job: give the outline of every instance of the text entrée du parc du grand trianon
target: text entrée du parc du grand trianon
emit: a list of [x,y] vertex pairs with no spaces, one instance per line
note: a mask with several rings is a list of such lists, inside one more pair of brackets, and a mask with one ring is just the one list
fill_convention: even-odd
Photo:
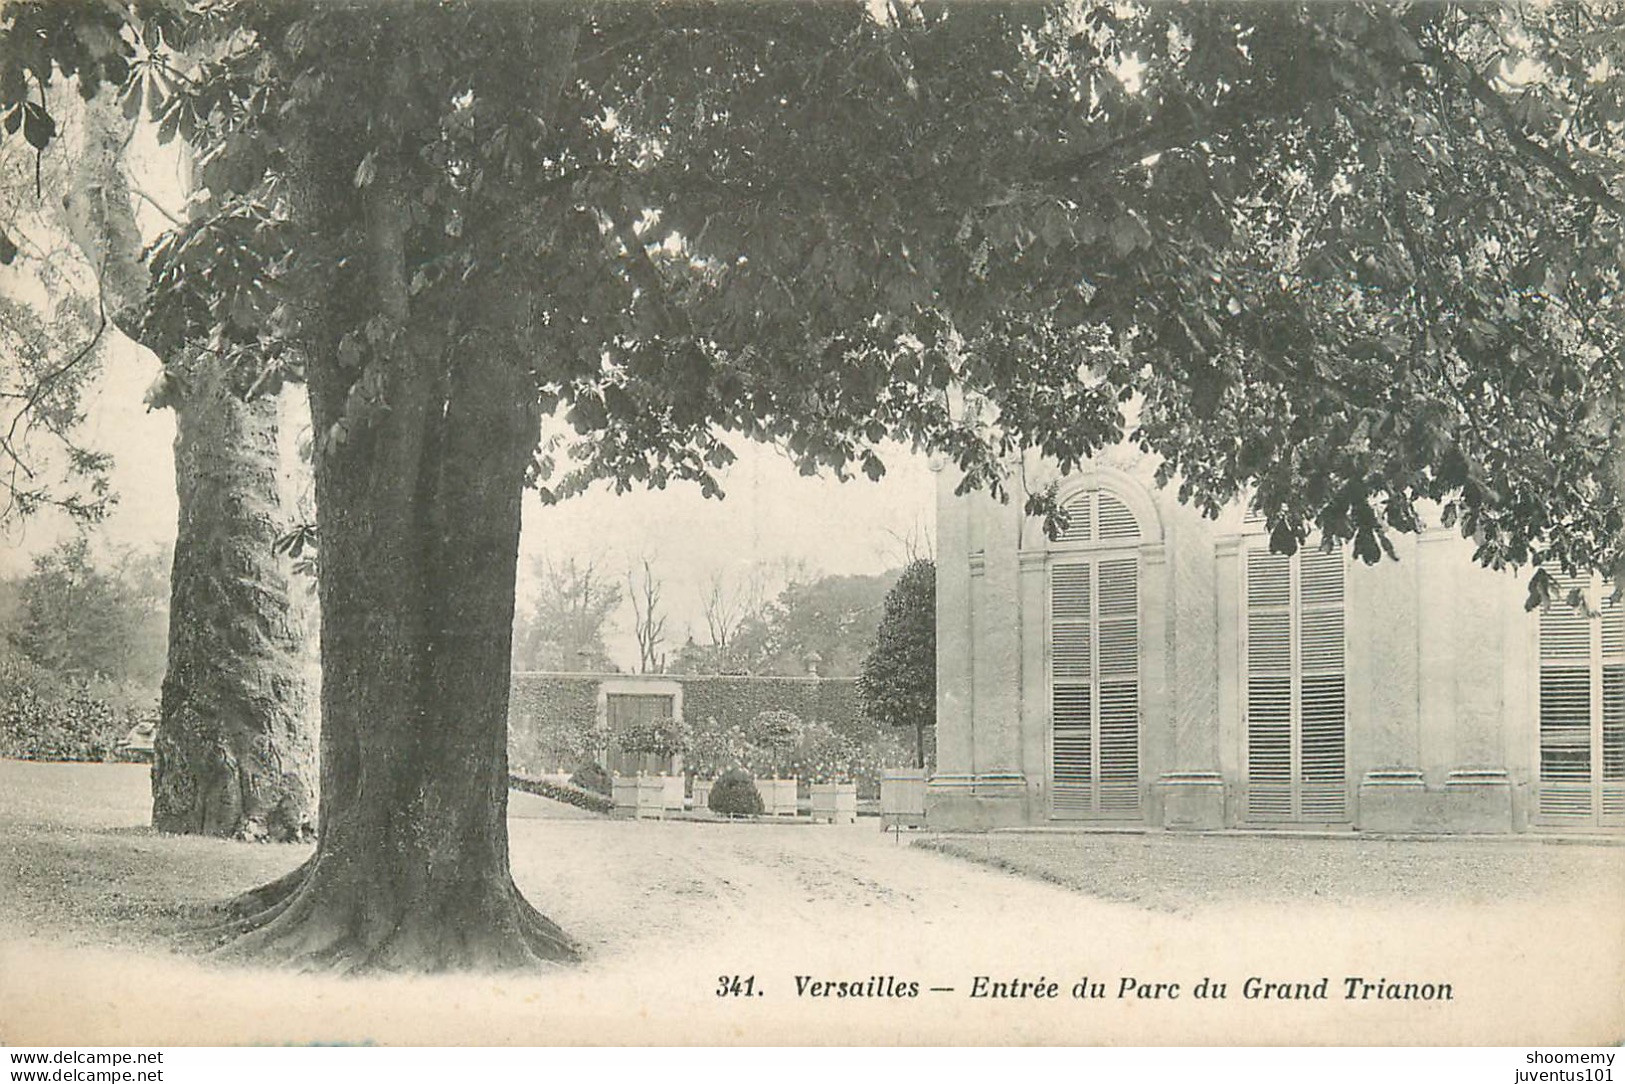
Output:
[[[802,999],[910,999],[925,996],[955,995],[975,1000],[1150,1000],[1345,1001],[1358,1002],[1391,1001],[1445,1002],[1455,999],[1452,984],[1438,981],[1420,982],[1349,976],[1335,982],[1329,977],[1295,982],[1269,981],[1254,975],[1239,982],[1221,981],[1205,976],[1194,982],[1149,981],[1129,975],[1103,981],[1086,977],[1070,982],[1042,975],[1032,978],[975,975],[966,983],[936,986],[889,974],[851,978],[793,975],[793,995]],[[755,975],[718,975],[716,997],[755,998],[767,996],[767,990]]]

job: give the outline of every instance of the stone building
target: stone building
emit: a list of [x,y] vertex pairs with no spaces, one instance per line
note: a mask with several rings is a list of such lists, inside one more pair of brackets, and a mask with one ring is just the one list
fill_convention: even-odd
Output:
[[[1263,522],[1237,508],[1213,522],[1154,485],[1152,460],[1120,447],[1060,482],[1070,524],[1063,539],[1048,540],[1039,521],[979,493],[957,498],[951,467],[938,476],[938,762],[928,790],[928,823],[945,828],[1088,822],[1193,829],[1272,827],[1407,832],[1597,831],[1625,826],[1625,614],[1588,580],[1592,613],[1561,607],[1525,613],[1527,571],[1495,573],[1473,563],[1470,545],[1449,529],[1393,538],[1399,558],[1368,567],[1344,552],[1271,555]],[[1032,459],[1024,474],[1034,490],[1056,475]]]

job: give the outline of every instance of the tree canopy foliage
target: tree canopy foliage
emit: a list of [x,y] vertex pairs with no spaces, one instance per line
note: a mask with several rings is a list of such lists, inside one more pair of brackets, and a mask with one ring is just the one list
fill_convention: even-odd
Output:
[[[1126,431],[1119,404],[1138,395],[1146,405],[1131,435],[1158,453],[1188,499],[1214,509],[1252,485],[1283,549],[1317,532],[1375,560],[1390,529],[1414,529],[1424,499],[1477,540],[1485,563],[1614,564],[1620,505],[1607,477],[1619,373],[1620,149],[1625,77],[1620,5],[928,5],[727,6],[404,5],[211,4],[197,12],[173,0],[128,8],[135,36],[103,4],[16,4],[7,14],[16,48],[3,72],[8,125],[44,146],[50,68],[128,84],[165,127],[199,143],[212,213],[155,253],[161,288],[153,322],[170,333],[212,336],[224,352],[267,338],[293,346],[317,327],[298,299],[334,285],[366,238],[365,189],[382,185],[409,205],[408,314],[354,308],[319,333],[335,343],[349,405],[321,439],[339,442],[385,403],[405,328],[446,344],[493,320],[530,357],[538,401],[576,426],[586,467],[549,479],[549,455],[535,470],[549,496],[606,476],[620,486],[693,478],[709,493],[730,454],[720,430],[783,443],[809,470],[884,472],[877,442],[888,433],[953,454],[971,486],[1006,487],[1004,454],[1030,444],[1069,466]],[[351,182],[354,212],[332,230],[298,225],[292,155],[316,155]],[[159,41],[183,43],[227,22],[233,42],[166,79]],[[979,413],[959,404],[955,388],[993,404]],[[273,354],[272,370],[298,371],[297,354]]]
[[100,373],[109,323],[98,301],[97,271],[76,243],[73,212],[58,195],[74,190],[88,111],[76,102],[57,103],[55,111],[64,131],[48,159],[22,140],[0,141],[0,374],[0,521],[22,520],[45,508],[60,511],[83,527],[100,519],[116,501],[106,478],[112,459],[85,440],[81,431],[94,378]]

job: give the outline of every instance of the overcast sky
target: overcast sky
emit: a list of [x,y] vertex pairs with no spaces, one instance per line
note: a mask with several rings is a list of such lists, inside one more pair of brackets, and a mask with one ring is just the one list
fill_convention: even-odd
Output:
[[[903,563],[907,535],[929,543],[934,532],[934,476],[923,459],[900,449],[886,457],[889,473],[880,483],[804,477],[775,449],[736,440],[739,461],[724,474],[725,500],[704,500],[696,486],[677,484],[662,492],[635,491],[621,496],[596,491],[548,508],[533,496],[527,500],[521,549],[521,596],[526,595],[528,566],[536,559],[594,561],[598,570],[623,582],[628,567],[646,553],[665,585],[669,650],[675,652],[689,630],[705,641],[699,598],[710,576],[717,573],[748,573],[752,566],[802,562],[813,573],[840,574],[876,573]],[[90,443],[115,455],[113,482],[119,504],[97,534],[109,544],[148,546],[172,541],[176,518],[172,449],[174,425],[170,411],[147,411],[141,397],[158,372],[155,358],[120,339],[109,351],[85,431]],[[30,557],[63,536],[68,528],[58,520],[45,516],[0,533],[0,574],[14,575],[27,569]],[[637,660],[630,607],[626,605],[609,640],[611,654],[626,669]],[[302,397],[293,403],[296,418],[302,418]]]

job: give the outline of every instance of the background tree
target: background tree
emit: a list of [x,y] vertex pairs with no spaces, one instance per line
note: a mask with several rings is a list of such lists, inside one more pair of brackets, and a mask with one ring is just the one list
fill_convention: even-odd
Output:
[[629,568],[627,573],[628,589],[634,612],[634,632],[639,652],[639,673],[664,673],[667,655],[661,649],[665,635],[666,615],[660,611],[662,581],[655,575],[650,558],[643,557],[637,570]]
[[594,562],[579,564],[573,557],[558,565],[544,559],[536,560],[532,569],[537,588],[529,613],[518,623],[514,637],[514,668],[523,670],[612,672],[618,669],[609,657],[605,642],[605,629],[622,602],[620,585],[600,575]]
[[43,669],[82,682],[93,679],[156,694],[164,670],[167,591],[161,554],[118,553],[110,561],[93,556],[88,537],[81,532],[35,558],[31,572],[17,585],[17,620],[8,638],[15,651]]
[[[8,138],[0,142],[0,267],[0,496],[0,519],[8,522],[53,510],[80,526],[97,523],[116,500],[106,481],[111,459],[88,445],[80,434],[85,402],[103,365],[109,324],[98,304],[95,275],[76,247],[60,202],[44,196],[72,188],[74,162],[68,154],[45,156],[29,141]],[[68,101],[55,118],[70,143],[83,131],[83,107]]]
[[897,576],[896,571],[874,575],[824,576],[805,583],[790,583],[757,617],[745,623],[736,637],[737,653],[754,661],[754,673],[799,676],[813,673],[828,677],[855,677],[881,617],[883,601]]
[[734,640],[745,622],[761,611],[765,602],[766,580],[765,570],[758,565],[742,573],[729,574],[727,570],[716,570],[708,577],[702,590],[701,608],[708,639],[705,645],[694,645],[695,649],[704,651],[709,655],[708,669],[691,671],[698,672],[729,673],[736,667],[731,655]]
[[882,615],[872,647],[864,659],[856,687],[864,713],[878,724],[910,728],[914,735],[915,767],[926,768],[927,733],[934,728],[936,713],[936,569],[932,560],[919,559],[908,564],[887,594]]
[[[105,481],[110,458],[82,445],[76,435],[82,392],[100,372],[102,350],[119,331],[139,340],[147,282],[133,198],[176,222],[176,213],[131,184],[123,161],[143,105],[155,113],[168,104],[174,56],[161,42],[186,42],[176,5],[160,3],[122,8],[70,4],[10,6],[5,13],[9,50],[3,66],[6,131],[23,137],[4,141],[6,226],[0,237],[0,262],[34,270],[40,289],[20,291],[5,303],[0,325],[6,339],[12,413],[0,422],[0,482],[9,494],[3,514],[25,515],[53,506],[80,520],[97,520],[114,498]],[[153,823],[159,830],[274,839],[307,838],[313,829],[314,743],[307,721],[294,626],[287,616],[285,571],[270,547],[279,529],[275,397],[243,402],[245,392],[274,392],[276,381],[254,364],[220,365],[218,353],[195,341],[165,352],[166,370],[149,403],[176,408],[177,478],[181,512],[172,578],[172,633],[153,775]],[[62,481],[48,485],[26,437],[40,432],[54,437],[66,471]],[[79,93],[45,98],[53,77]],[[25,100],[32,79],[37,100]]]
[[686,673],[724,673],[797,676],[855,677],[881,614],[883,599],[897,575],[896,571],[874,575],[830,576],[790,580],[776,596],[738,619],[724,646],[688,644],[673,666]]
[[[1619,387],[1621,15],[1616,9],[1330,6],[1078,6],[538,7],[449,4],[397,9],[211,4],[210,17],[232,23],[232,48],[189,81],[173,123],[209,149],[205,219],[155,252],[159,299],[149,323],[175,338],[247,344],[266,331],[297,348],[312,397],[322,557],[324,749],[320,844],[310,863],[241,901],[240,950],[349,967],[488,966],[571,955],[568,939],[524,902],[508,875],[503,746],[521,488],[529,477],[552,499],[603,478],[622,488],[689,478],[714,495],[729,433],[781,443],[808,471],[881,476],[887,437],[946,453],[971,487],[1006,496],[1011,456],[1030,448],[1069,469],[1126,434],[1165,460],[1164,478],[1209,512],[1254,482],[1278,549],[1291,549],[1313,530],[1375,561],[1388,531],[1416,529],[1418,500],[1443,502],[1486,561],[1613,567],[1621,525],[1613,406],[1593,404]],[[578,467],[559,475],[536,449],[538,417],[557,408],[582,437]],[[26,76],[0,86],[19,123],[29,122]],[[1038,493],[1027,508],[1055,519],[1053,494]],[[1120,404],[1144,403],[1131,430]]]

